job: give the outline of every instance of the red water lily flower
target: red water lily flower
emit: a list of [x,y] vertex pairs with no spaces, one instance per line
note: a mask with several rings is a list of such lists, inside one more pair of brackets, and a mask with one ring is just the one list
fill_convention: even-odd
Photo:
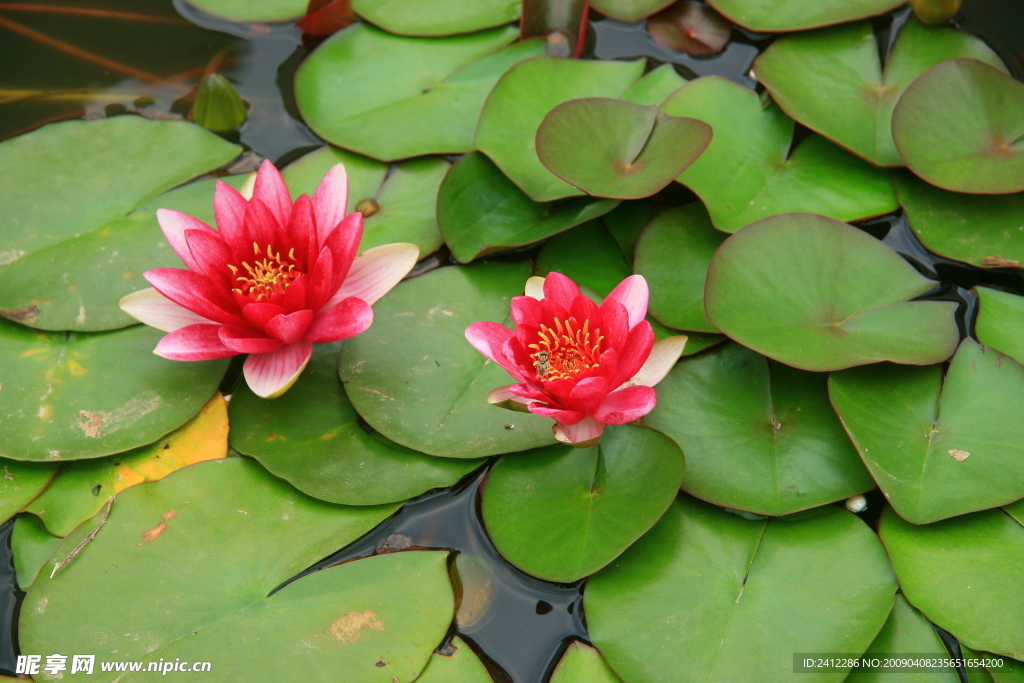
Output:
[[213,200],[217,229],[181,212],[161,208],[156,215],[166,238],[187,269],[161,268],[143,273],[152,288],[123,297],[120,308],[149,326],[168,332],[153,352],[168,359],[188,361],[216,359],[245,353],[244,374],[249,387],[258,395],[270,399],[284,393],[298,378],[310,358],[313,344],[344,340],[366,330],[374,318],[370,306],[400,281],[413,267],[420,253],[414,244],[393,244],[369,249],[357,257],[363,226],[361,213],[346,214],[348,188],[345,167],[336,164],[323,178],[312,198],[302,194],[294,203],[280,174],[270,161],[264,161],[255,177],[250,200],[222,181],[217,183]]
[[557,424],[552,428],[556,439],[579,446],[595,444],[607,424],[622,424],[635,421],[655,408],[656,395],[652,387],[665,377],[682,353],[686,336],[673,336],[655,343],[653,328],[645,319],[649,294],[645,279],[637,274],[624,279],[599,306],[583,294],[571,279],[556,272],[544,278],[529,278],[525,295],[512,298],[511,309],[515,330],[494,322],[474,322],[465,332],[468,341],[487,358],[502,366],[519,383],[493,390],[488,397],[489,403],[553,418]]

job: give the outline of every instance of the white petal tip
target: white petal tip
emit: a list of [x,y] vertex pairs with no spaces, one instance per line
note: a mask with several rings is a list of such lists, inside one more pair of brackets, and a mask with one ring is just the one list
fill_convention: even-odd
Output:
[[538,276],[533,276],[526,281],[525,290],[525,295],[541,301],[544,297],[544,293],[543,289],[545,278]]
[[257,172],[250,172],[239,189],[239,193],[247,200],[251,199],[253,194],[257,176]]

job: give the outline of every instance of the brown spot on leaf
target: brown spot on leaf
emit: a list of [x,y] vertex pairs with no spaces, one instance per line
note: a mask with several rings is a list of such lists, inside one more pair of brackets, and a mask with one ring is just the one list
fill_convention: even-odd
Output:
[[148,543],[158,538],[167,527],[166,523],[162,522],[155,527],[144,532],[141,536],[144,543]]
[[172,519],[176,517],[177,516],[177,512],[175,510],[171,510],[166,513],[164,513],[161,517],[166,520]]
[[338,643],[349,644],[357,642],[361,637],[363,631],[367,629],[378,631],[385,631],[385,625],[374,612],[370,611],[359,612],[355,611],[349,611],[331,624],[322,635],[326,636]]
[[386,554],[396,552],[410,548],[412,545],[412,539],[408,536],[400,534],[391,534],[386,538],[384,543],[376,548],[377,554]]
[[33,305],[24,308],[9,310],[0,310],[0,315],[10,320],[17,322],[23,322],[32,320],[39,315],[40,311],[38,307]]
[[1000,256],[987,256],[980,259],[980,264],[983,266],[1000,267],[1011,267],[1016,268],[1020,267],[1020,261],[1007,259]]
[[384,661],[380,660],[381,661],[376,662],[375,666],[378,667],[382,667],[386,666],[386,663]]
[[82,410],[78,412],[83,421],[77,424],[83,431],[87,438],[93,438],[97,437],[103,424],[103,420],[102,416],[94,412],[86,410]]
[[956,449],[952,449],[948,451],[949,455],[959,462],[965,461],[971,454],[966,451]]
[[439,656],[448,657],[452,657],[458,649],[451,641],[445,643],[435,651]]

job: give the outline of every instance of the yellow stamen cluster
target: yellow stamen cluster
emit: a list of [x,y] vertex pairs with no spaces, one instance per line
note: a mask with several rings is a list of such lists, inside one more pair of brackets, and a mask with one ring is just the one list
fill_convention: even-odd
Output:
[[539,365],[544,366],[538,360],[542,351],[547,353],[546,373],[538,369],[537,377],[546,381],[558,379],[573,379],[581,373],[599,366],[602,337],[599,329],[589,331],[589,320],[585,320],[581,327],[573,316],[564,322],[557,318],[554,319],[554,329],[541,323],[538,334],[538,343],[528,345],[533,351],[530,356],[535,362],[535,368]]
[[258,302],[268,300],[275,294],[282,294],[296,277],[301,274],[296,270],[294,248],[290,249],[288,255],[283,259],[280,252],[274,253],[268,244],[264,254],[258,244],[254,242],[253,247],[255,259],[253,264],[242,262],[247,275],[239,275],[239,267],[227,264],[239,286],[233,290]]

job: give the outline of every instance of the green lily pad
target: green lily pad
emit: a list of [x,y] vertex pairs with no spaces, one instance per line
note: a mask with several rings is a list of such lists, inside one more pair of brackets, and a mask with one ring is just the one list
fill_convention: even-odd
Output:
[[657,12],[671,4],[675,0],[593,0],[590,4],[591,8],[604,15],[625,22],[637,21]]
[[650,196],[660,191],[702,154],[711,140],[711,128],[702,121],[663,114],[653,105],[646,106],[616,99],[595,97],[570,100],[557,106],[546,115],[536,133],[536,153],[542,164],[554,174],[590,195],[622,199],[637,199]]
[[516,65],[505,73],[495,86],[482,110],[475,137],[476,148],[484,153],[517,185],[535,201],[542,202],[583,194],[580,190],[554,175],[543,166],[535,149],[538,129],[547,114],[558,105],[573,99],[596,97],[618,97],[643,74],[644,60],[629,62],[607,61],[589,61],[551,57],[537,57]]
[[288,481],[301,491],[321,500],[349,505],[372,505],[404,501],[430,489],[450,486],[479,465],[481,461],[449,459],[427,456],[392,442],[378,434],[368,434],[362,427],[337,374],[338,344],[315,346],[312,359],[293,389],[279,399],[267,400],[258,397],[246,386],[240,386],[233,395],[230,407],[232,448],[258,459],[270,472]]
[[659,105],[674,91],[686,84],[687,80],[679,75],[672,64],[667,63],[659,66],[644,75],[627,88],[621,95],[620,99],[640,105]]
[[[682,495],[656,526],[611,565],[587,581],[585,596],[587,623],[591,640],[623,680],[656,683],[727,681],[792,682],[793,653],[859,653],[865,650],[883,625],[893,604],[896,583],[878,538],[860,519],[835,506],[788,518],[751,521]],[[809,683],[840,680],[835,673],[800,674]]]
[[295,97],[303,118],[316,133],[333,144],[384,161],[429,154],[469,152],[472,148],[473,131],[485,100],[498,78],[517,62],[544,53],[544,40],[519,42],[501,50],[519,35],[513,26],[440,39],[393,36],[363,22],[346,28],[326,40],[301,64],[295,75]]
[[[903,658],[910,654],[934,655],[946,652],[945,646],[932,625],[920,612],[910,605],[902,594],[897,593],[895,603],[884,626],[863,656],[884,659],[889,656]],[[884,671],[865,671],[855,667],[843,683],[960,683],[955,668],[950,668],[944,672]]]
[[860,230],[819,215],[790,214],[763,219],[730,237],[718,250],[709,267],[705,301],[706,312],[712,323],[732,338],[762,354],[794,367],[823,372],[887,360],[899,363],[922,365],[944,361],[955,351],[959,336],[953,315],[956,303],[937,301],[906,301],[930,290],[935,285],[883,243]]
[[262,0],[258,3],[254,3],[247,0],[187,0],[188,3],[213,16],[236,22],[285,22],[300,18],[307,13],[308,0]]
[[469,2],[462,0],[352,0],[352,7],[359,16],[390,33],[408,36],[444,36],[463,33],[468,33],[509,23],[519,18],[521,3],[514,0],[476,0]]
[[286,167],[282,174],[294,198],[303,193],[312,196],[319,182],[331,167],[338,163],[344,163],[349,183],[347,211],[354,212],[359,203],[367,199],[375,201],[378,207],[373,214],[364,213],[364,229],[359,251],[383,245],[402,242],[415,244],[423,257],[437,250],[443,244],[437,221],[437,199],[440,186],[451,165],[440,157],[420,158],[389,165],[336,148],[325,146],[300,158]]
[[904,4],[898,0],[709,0],[710,4],[728,19],[746,28],[760,32],[785,32],[843,23],[884,13]]
[[490,472],[482,496],[482,516],[489,535],[504,558],[526,573],[554,582],[571,583],[596,572],[617,557],[657,522],[676,496],[684,471],[684,455],[670,438],[654,430],[633,425],[609,426],[598,445],[585,450],[561,445],[503,457]]
[[935,254],[983,267],[1019,267],[1024,258],[1024,193],[1001,195],[977,195],[948,192],[935,187],[904,171],[894,174],[894,186],[911,228],[923,245]]
[[460,638],[456,636],[452,640],[450,647],[452,652],[444,654],[440,651],[435,651],[415,683],[492,683],[492,679],[484,665],[468,645]]
[[0,458],[0,523],[5,522],[22,509],[45,490],[56,474],[56,465],[24,462]]
[[[242,680],[324,680],[341,669],[347,681],[413,680],[450,625],[454,602],[446,565],[447,552],[402,552],[358,560],[308,575],[275,591],[276,587],[330,553],[362,535],[394,510],[394,506],[349,508],[309,499],[246,458],[233,458],[194,465],[157,482],[134,487],[119,495],[102,530],[81,552],[49,578],[48,563],[29,592],[19,634],[26,652],[117,652],[116,660],[145,661],[204,660]],[[88,522],[56,549],[54,558],[65,557],[93,525]],[[148,675],[94,672],[96,680],[142,681]],[[89,629],[70,629],[66,626],[88,618]]]
[[115,306],[119,298],[139,287],[141,270],[150,265],[180,264],[158,230],[152,233],[145,211],[126,219],[127,215],[162,192],[224,164],[236,156],[241,149],[192,123],[148,120],[132,115],[99,120],[56,123],[0,143],[0,205],[6,207],[0,221],[0,314],[27,325],[48,330],[94,331],[124,327],[134,321]]
[[660,108],[667,114],[695,118],[709,124],[716,132],[706,152],[678,177],[679,181],[694,191],[707,207],[715,227],[726,232],[733,232],[758,219],[786,212],[812,212],[848,222],[891,212],[898,208],[888,172],[881,170],[845,151],[818,135],[812,135],[791,150],[795,123],[773,103],[763,107],[757,93],[720,77],[710,76],[697,79],[676,91]]
[[60,536],[51,535],[40,518],[33,514],[23,514],[16,517],[11,538],[11,549],[19,589],[27,592],[41,569],[48,561],[62,540]]
[[1024,362],[1024,297],[985,287],[979,287],[975,290],[978,295],[979,308],[975,324],[975,334],[981,343],[1012,357],[1019,363]]
[[688,493],[719,505],[766,515],[781,515],[840,500],[875,487],[829,403],[825,375],[797,370],[772,361],[734,343],[723,344],[707,354],[680,362],[657,387],[658,404],[643,422],[673,438],[687,455],[687,474],[681,487]]
[[928,28],[911,16],[900,31],[883,71],[872,25],[868,21],[787,36],[775,42],[757,58],[753,67],[757,76],[786,114],[869,161],[882,166],[902,166],[903,162],[893,142],[891,129],[892,113],[905,89],[918,77],[937,64],[953,58],[968,57],[979,59],[1005,72],[1005,68],[997,55],[980,39],[950,28]]
[[941,366],[918,367],[868,366],[833,374],[829,382],[831,399],[860,455],[888,500],[903,518],[915,524],[923,524],[1024,499],[1024,465],[1017,446],[1024,438],[1024,426],[1017,418],[1017,406],[1024,395],[1024,367],[1001,353],[966,338],[953,358],[944,377]]
[[904,520],[887,506],[880,520],[879,535],[887,550],[901,587],[908,600],[934,623],[948,631],[968,647],[1024,659],[1024,593],[1020,589],[1020,578],[1024,569],[1024,526],[1001,509],[989,510],[956,517],[927,525],[914,525]]
[[71,533],[78,525],[92,517],[104,507],[110,497],[133,485],[148,481],[156,481],[173,472],[198,462],[226,457],[228,450],[228,412],[224,398],[218,393],[192,420],[154,443],[109,457],[72,461],[65,464],[45,491],[23,509],[39,517],[51,533],[63,537]]
[[1024,191],[1024,84],[999,70],[974,59],[954,59],[932,68],[909,86],[893,112],[892,129],[896,145],[909,169],[927,182],[947,190],[988,194],[1004,194]]
[[616,200],[576,197],[544,204],[533,201],[502,173],[492,161],[482,154],[475,152],[463,157],[454,164],[441,185],[437,203],[437,218],[441,231],[455,258],[464,264],[494,251],[533,243],[608,212],[618,204]]
[[714,253],[727,236],[714,228],[706,209],[699,201],[663,212],[648,225],[637,244],[634,266],[636,271],[647,279],[650,287],[649,313],[666,325],[676,329],[714,333],[718,330],[707,320],[704,310],[704,289],[708,266]]
[[196,415],[217,389],[229,361],[178,362],[167,360],[151,353],[164,332],[143,326],[99,334],[32,332],[4,321],[0,323],[0,429],[5,436],[0,444],[0,457],[22,460],[49,461],[101,457],[154,442]]
[[630,263],[634,261],[636,245],[642,232],[652,220],[666,210],[665,206],[652,201],[640,200],[641,201],[624,202],[603,217],[602,221]]
[[554,671],[550,680],[551,683],[621,683],[621,681],[604,660],[598,650],[578,641],[573,641],[569,645]]
[[521,294],[530,272],[530,262],[509,264],[497,263],[441,268],[399,285],[374,306],[374,324],[365,332],[345,342],[338,369],[353,407],[370,425],[395,442],[431,455],[455,458],[473,458],[528,449],[552,443],[551,420],[527,413],[509,412],[488,404],[485,397],[492,390],[515,382],[501,367],[487,360],[465,340],[464,331],[469,324],[483,320],[509,322],[511,297]]

